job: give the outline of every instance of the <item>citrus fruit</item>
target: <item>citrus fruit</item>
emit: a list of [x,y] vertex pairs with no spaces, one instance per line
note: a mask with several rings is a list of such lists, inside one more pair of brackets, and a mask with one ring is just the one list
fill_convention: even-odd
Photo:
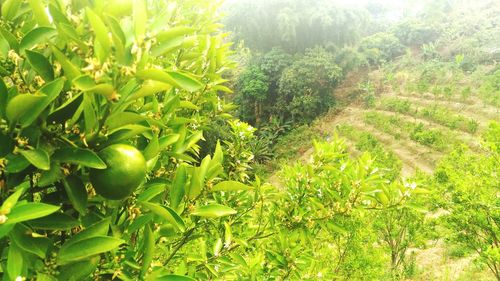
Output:
[[98,153],[101,158],[107,165],[107,169],[90,169],[90,181],[97,193],[107,199],[118,200],[122,199],[130,195],[142,182],[146,175],[146,162],[141,152],[132,146],[123,144],[117,144],[106,147]]

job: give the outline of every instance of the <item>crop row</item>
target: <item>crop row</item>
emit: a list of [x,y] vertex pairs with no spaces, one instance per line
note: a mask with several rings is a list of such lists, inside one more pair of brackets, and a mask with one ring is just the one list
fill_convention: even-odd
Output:
[[453,130],[459,130],[473,134],[477,132],[479,125],[478,121],[474,119],[463,115],[457,114],[443,106],[436,105],[428,106],[413,106],[411,101],[397,98],[388,98],[382,99],[378,107],[380,109],[396,112],[421,118],[428,120],[447,127]]
[[377,129],[392,136],[397,139],[410,139],[416,142],[439,151],[448,151],[451,145],[459,143],[455,136],[450,132],[444,132],[438,129],[425,127],[423,123],[419,122],[409,122],[404,120],[398,116],[391,116],[372,111],[365,113],[364,118],[365,123],[373,126]]

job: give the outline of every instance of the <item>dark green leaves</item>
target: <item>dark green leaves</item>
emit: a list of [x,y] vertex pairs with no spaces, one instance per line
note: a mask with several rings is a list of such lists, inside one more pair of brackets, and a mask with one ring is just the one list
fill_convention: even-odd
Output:
[[52,81],[54,78],[54,72],[52,66],[46,57],[40,53],[34,51],[26,50],[26,56],[30,64],[37,73],[46,81]]
[[77,148],[63,148],[56,151],[53,156],[53,159],[64,163],[68,163],[77,164],[91,168],[98,169],[104,169],[108,167],[106,165],[97,154],[92,151],[87,149]]
[[63,185],[67,194],[69,199],[76,210],[82,215],[86,213],[87,201],[87,191],[84,184],[81,179],[73,175],[63,180]]
[[192,212],[191,211],[191,215],[196,216],[211,218],[217,218],[225,216],[232,215],[237,213],[236,210],[226,206],[218,204],[211,204],[207,205],[201,206],[197,208]]

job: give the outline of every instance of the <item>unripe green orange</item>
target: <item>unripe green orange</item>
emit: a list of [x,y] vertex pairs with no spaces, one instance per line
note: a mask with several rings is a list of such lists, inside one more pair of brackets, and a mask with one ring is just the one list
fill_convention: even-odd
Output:
[[94,169],[90,169],[90,180],[96,192],[105,198],[115,200],[123,199],[130,195],[142,182],[146,175],[146,162],[142,153],[133,146],[122,144],[117,144],[106,147],[98,153],[101,158],[106,164],[107,168],[102,170]]

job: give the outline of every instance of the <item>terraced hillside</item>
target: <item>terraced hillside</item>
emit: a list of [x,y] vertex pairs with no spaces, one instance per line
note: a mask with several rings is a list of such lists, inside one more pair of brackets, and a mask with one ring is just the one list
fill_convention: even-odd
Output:
[[[358,80],[354,77],[349,77],[334,94],[342,99],[345,104],[340,110],[332,111],[316,121],[312,127],[318,134],[327,140],[334,138],[344,138],[352,157],[358,157],[363,151],[369,151],[382,161],[394,162],[395,170],[400,169],[402,176],[408,178],[420,172],[432,174],[437,163],[457,146],[466,145],[474,151],[480,151],[481,135],[492,120],[500,121],[500,107],[480,94],[481,86],[475,86],[470,82],[462,82],[459,87],[454,88],[455,93],[442,95],[426,91],[419,92],[411,89],[411,81],[387,81],[388,74],[378,70],[365,75],[358,74]],[[428,240],[425,247],[411,250],[415,257],[418,274],[411,280],[469,280],[474,277],[480,280],[492,280],[484,270],[476,268],[473,262],[475,256],[453,257],[442,239]],[[298,157],[302,161],[308,161],[314,148],[309,148]],[[439,211],[426,214],[429,220],[435,219],[441,215]],[[278,177],[274,174],[269,180],[276,185],[281,185]],[[429,87],[442,87],[451,81],[442,81]],[[470,92],[465,98],[463,94],[463,88]],[[463,76],[464,81],[470,80],[470,76]]]

